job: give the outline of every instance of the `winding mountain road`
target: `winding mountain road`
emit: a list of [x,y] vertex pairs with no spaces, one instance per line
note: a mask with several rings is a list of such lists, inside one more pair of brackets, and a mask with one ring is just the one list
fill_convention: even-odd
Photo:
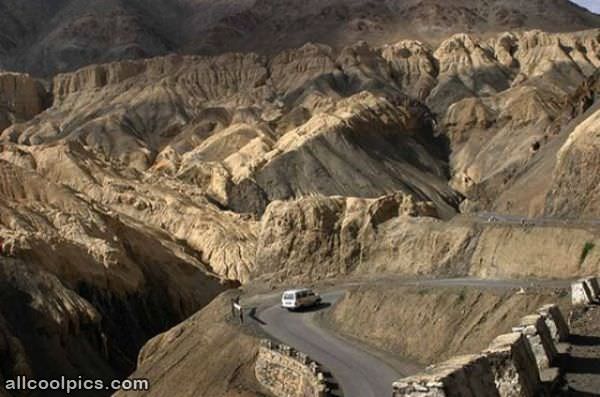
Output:
[[[339,384],[345,397],[382,397],[391,396],[393,382],[407,375],[417,372],[420,368],[411,363],[394,359],[394,366],[368,350],[329,331],[320,327],[315,318],[318,311],[326,310],[344,295],[347,289],[363,283],[359,282],[347,284],[334,291],[322,294],[323,304],[317,309],[301,312],[289,312],[279,306],[279,295],[271,295],[257,306],[255,317],[263,330],[272,337],[307,354],[329,370]],[[398,286],[409,286],[447,287],[458,286],[509,289],[533,287],[542,287],[551,288],[568,286],[570,281],[518,280],[488,280],[464,278],[455,279],[407,280],[397,281]]]
[[[316,323],[314,318],[316,311],[298,312],[289,312],[275,304],[261,312],[258,318],[265,323],[262,327],[269,334],[275,338],[307,354],[330,370],[342,389],[344,397],[378,397],[391,396],[392,383],[407,374],[402,374],[377,357],[319,327]],[[342,296],[344,292],[334,292],[322,295],[323,303],[322,308],[332,304]]]

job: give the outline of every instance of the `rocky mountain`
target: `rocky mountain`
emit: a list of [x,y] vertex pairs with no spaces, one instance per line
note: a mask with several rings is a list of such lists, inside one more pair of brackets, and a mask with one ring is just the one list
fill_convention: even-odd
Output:
[[[600,18],[566,1],[323,1],[100,1],[63,0],[50,2],[0,0],[0,65],[48,77],[41,81],[26,73],[0,72],[0,356],[0,380],[22,375],[50,378],[63,375],[112,378],[131,373],[143,343],[213,302],[188,322],[150,341],[139,358],[140,373],[163,380],[162,351],[169,351],[173,372],[155,390],[168,390],[191,372],[187,354],[196,345],[195,360],[212,355],[216,361],[186,392],[208,389],[211,396],[256,395],[237,370],[247,371],[256,348],[252,338],[237,334],[223,315],[229,295],[216,296],[230,288],[259,281],[268,284],[381,274],[499,277],[566,277],[598,271],[598,250],[582,255],[582,244],[600,245],[596,229],[558,223],[528,228],[488,224],[475,213],[489,211],[529,217],[598,218],[599,106],[597,100],[600,59]],[[234,334],[241,339],[216,353],[209,341],[222,345]],[[225,362],[227,353],[243,351],[242,363]],[[220,369],[229,377],[213,381]]]
[[29,120],[49,106],[51,99],[44,88],[41,83],[26,75],[15,73],[2,73],[0,76],[0,129],[2,130],[16,123]]
[[464,32],[485,34],[510,30],[541,29],[547,31],[574,31],[600,26],[600,16],[591,13],[567,0],[540,0],[531,2],[498,0],[477,1],[473,0],[446,1],[434,0],[323,0],[318,1],[236,0],[179,0],[166,2],[154,0],[106,0],[90,2],[86,0],[28,1],[2,0],[0,4],[0,67],[47,76],[87,65],[117,60],[144,58],[174,52],[185,54],[215,54],[232,51],[256,52],[274,54],[284,49],[298,47],[308,42],[320,42],[338,49],[360,40],[366,40],[375,45],[411,38],[435,44],[454,33]]

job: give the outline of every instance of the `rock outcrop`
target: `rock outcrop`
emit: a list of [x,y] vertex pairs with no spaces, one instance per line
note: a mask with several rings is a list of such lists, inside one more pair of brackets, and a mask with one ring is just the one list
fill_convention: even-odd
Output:
[[558,152],[551,187],[547,196],[547,212],[551,214],[569,217],[582,217],[597,218],[600,214],[600,177],[596,171],[600,165],[600,141],[598,137],[598,129],[600,125],[600,109],[597,105],[594,110],[590,110],[587,117],[574,129]]
[[329,48],[307,44],[296,52],[283,53],[269,60],[254,54],[232,54],[210,58],[172,56],[143,61],[116,63],[90,67],[54,78],[54,107],[29,123],[15,125],[1,134],[4,142],[32,146],[77,141],[100,157],[136,170],[168,175],[203,190],[210,198],[226,208],[260,215],[270,201],[314,194],[376,197],[399,190],[435,202],[445,217],[455,213],[460,197],[447,186],[447,161],[441,136],[435,134],[432,116],[426,107],[400,93],[400,89],[390,76],[391,68],[378,51],[362,43],[340,56],[341,71],[336,65]]
[[2,72],[0,70],[0,132],[11,125],[15,123],[27,121],[43,111],[49,104],[49,99],[45,89],[42,84],[25,74]]
[[263,217],[257,247],[255,278],[272,273],[274,277],[283,280],[289,280],[293,278],[315,279],[352,274],[364,263],[365,252],[369,251],[371,244],[379,239],[380,228],[385,226],[388,221],[393,220],[409,222],[406,218],[420,216],[437,217],[436,207],[430,202],[419,202],[409,195],[397,194],[375,199],[345,198],[308,198],[290,202],[277,201],[271,204]]
[[320,364],[312,360],[305,354],[285,345],[275,345],[269,340],[262,340],[255,366],[255,374],[258,381],[276,396],[305,397],[324,397],[328,395],[329,391],[323,370]]
[[[124,376],[130,371],[139,348],[149,338],[182,320],[207,303],[228,285],[211,272],[204,263],[159,229],[143,227],[132,217],[117,213],[63,185],[52,182],[50,175],[43,176],[31,167],[27,168],[0,159],[0,237],[2,241],[0,257],[0,280],[3,297],[0,308],[5,337],[10,343],[12,361],[16,362],[6,377],[26,371],[33,377],[53,378],[68,374],[76,377],[81,374],[111,378]],[[34,163],[43,169],[44,157],[30,157],[23,165]],[[27,157],[27,152],[2,152],[6,155]],[[92,177],[88,174],[79,182],[88,183]],[[61,172],[66,173],[82,170],[61,168]],[[61,157],[52,157],[51,162]]]
[[[583,225],[566,227],[559,221],[540,226],[514,224],[502,225],[457,218],[447,222],[437,220],[431,204],[398,195],[372,200],[345,198],[308,198],[292,201],[271,203],[263,217],[258,237],[255,276],[273,280],[286,280],[294,277],[303,280],[321,279],[338,275],[358,275],[390,273],[411,276],[468,276],[490,278],[548,277],[567,278],[576,275],[584,276],[598,272],[598,251],[585,248],[600,244],[598,232]],[[407,203],[412,210],[404,212],[402,203]]]
[[556,120],[566,118],[565,102],[599,66],[597,31],[560,35],[550,35],[543,32],[533,31],[521,33],[506,33],[485,41],[463,36],[455,36],[440,46],[436,53],[439,59],[446,59],[449,66],[441,69],[440,81],[428,99],[431,106],[440,110],[443,115],[442,124],[450,139],[451,151],[452,186],[466,196],[472,204],[463,207],[464,211],[484,209],[515,213],[533,217],[545,213],[545,197],[550,187],[549,182],[557,149],[565,137],[559,133],[565,124]]

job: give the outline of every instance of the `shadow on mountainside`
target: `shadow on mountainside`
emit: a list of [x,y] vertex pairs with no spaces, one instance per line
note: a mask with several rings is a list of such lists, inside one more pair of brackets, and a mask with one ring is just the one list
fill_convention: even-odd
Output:
[[600,396],[600,306],[586,307],[588,308],[577,309],[573,316],[571,327],[572,334],[569,339],[570,347],[570,351],[563,361],[562,366],[565,373],[566,383],[564,391],[560,394],[561,396],[588,397]]

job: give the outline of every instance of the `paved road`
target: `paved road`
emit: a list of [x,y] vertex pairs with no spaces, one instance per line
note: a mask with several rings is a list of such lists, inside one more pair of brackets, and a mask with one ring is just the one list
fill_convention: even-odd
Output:
[[[262,327],[269,334],[275,338],[307,354],[330,370],[341,387],[345,397],[381,397],[392,396],[392,383],[405,376],[377,357],[347,342],[325,330],[318,327],[314,320],[315,311],[307,312],[288,312],[277,304],[269,307],[259,312],[258,318],[265,323]],[[343,295],[343,291],[323,294],[323,302],[327,305],[332,304]]]
[[[394,368],[384,361],[366,350],[319,327],[314,318],[317,311],[326,310],[326,306],[313,311],[291,313],[279,307],[279,293],[272,293],[261,297],[256,297],[258,309],[256,315],[266,333],[279,340],[307,354],[330,370],[341,387],[345,397],[380,397],[391,396],[391,386],[394,381],[419,370],[415,365],[395,360]],[[514,289],[535,287],[554,288],[568,287],[570,282],[566,280],[493,280],[466,278],[449,279],[393,280],[394,285],[403,286],[416,285],[432,287],[458,287],[462,286],[484,288]],[[325,305],[331,305],[341,298],[347,289],[365,283],[360,281],[337,286],[338,290],[322,295]]]
[[515,215],[495,213],[493,212],[481,212],[474,215],[476,220],[489,223],[508,224],[527,226],[577,226],[600,226],[600,219],[589,218],[587,219],[572,219],[553,217],[547,217],[529,218]]

